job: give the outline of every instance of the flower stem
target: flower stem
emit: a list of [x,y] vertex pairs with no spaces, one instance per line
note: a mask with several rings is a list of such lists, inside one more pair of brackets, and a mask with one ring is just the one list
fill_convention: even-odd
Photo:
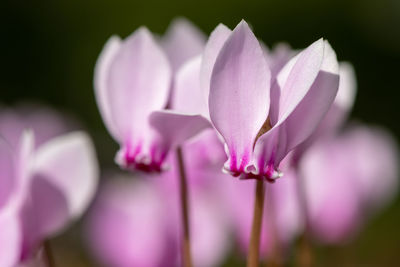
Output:
[[46,265],[49,267],[55,267],[54,259],[51,247],[50,242],[49,240],[45,240],[43,244],[44,254],[45,262],[46,260]]
[[255,199],[254,207],[253,220],[251,234],[248,254],[247,261],[247,267],[257,267],[259,264],[259,254],[260,238],[262,226],[263,211],[264,199],[265,190],[264,188],[264,184],[262,180],[257,180],[256,186]]
[[187,183],[186,173],[185,171],[183,153],[181,148],[177,148],[177,157],[179,168],[180,178],[179,183],[180,187],[181,209],[182,218],[183,232],[183,238],[181,246],[182,246],[182,262],[184,267],[191,267],[193,266],[192,262],[190,242],[189,216],[188,192]]

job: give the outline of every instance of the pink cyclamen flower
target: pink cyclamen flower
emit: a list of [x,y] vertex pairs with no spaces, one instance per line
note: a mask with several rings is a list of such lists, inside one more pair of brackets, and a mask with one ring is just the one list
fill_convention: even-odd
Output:
[[300,162],[299,168],[301,177],[304,185],[310,229],[318,240],[325,243],[339,243],[350,240],[360,230],[360,226],[366,221],[367,217],[392,199],[397,191],[398,183],[398,169],[397,165],[398,157],[397,146],[391,136],[386,132],[380,129],[362,126],[353,127],[336,136],[320,140],[307,151]]
[[[54,138],[34,149],[34,135],[30,130],[22,134],[21,142],[15,147],[8,143],[10,157],[5,161],[12,161],[12,164],[8,164],[8,169],[2,168],[1,183],[5,185],[4,190],[8,191],[5,207],[11,206],[13,208],[6,208],[8,215],[12,214],[12,222],[8,226],[11,235],[16,228],[15,246],[7,244],[9,251],[6,256],[2,254],[5,250],[1,249],[0,262],[4,260],[4,256],[8,257],[7,263],[1,266],[13,266],[17,263],[25,261],[34,257],[42,242],[47,238],[59,233],[69,223],[81,215],[89,203],[95,191],[97,182],[97,164],[93,146],[88,136],[80,131]],[[4,212],[3,207],[0,207],[0,213]],[[6,159],[2,158],[2,166]]]
[[278,168],[281,161],[290,151],[306,139],[313,131],[328,110],[336,95],[339,81],[338,66],[335,53],[327,42],[320,39],[302,51],[288,62],[277,75],[276,79],[271,88],[271,73],[264,54],[259,42],[250,29],[246,22],[242,21],[231,33],[219,52],[213,68],[210,83],[209,106],[210,116],[214,126],[224,139],[228,160],[224,165],[224,170],[235,176],[271,180],[281,176]]
[[[162,119],[157,120],[157,118],[150,123],[150,118],[153,114],[166,108],[168,101],[174,73],[171,68],[170,64],[174,64],[174,68],[181,64],[182,58],[177,59],[175,63],[169,61],[164,50],[145,27],[141,27],[123,41],[115,36],[110,38],[99,57],[95,70],[95,90],[97,102],[103,119],[108,130],[121,147],[116,157],[116,161],[122,168],[137,169],[150,172],[159,172],[166,168],[165,161],[170,150],[195,134],[200,130],[208,126],[199,116],[179,116],[171,113],[172,121],[167,123]],[[190,32],[187,27],[179,31],[179,26],[173,26],[173,32],[178,32],[175,36],[172,32],[165,41],[165,49],[169,51],[169,43],[178,42],[172,38],[183,38],[187,36],[185,32]],[[175,52],[170,52],[170,57],[174,57]],[[173,25],[182,25],[181,22]],[[195,52],[189,51],[190,55]]]

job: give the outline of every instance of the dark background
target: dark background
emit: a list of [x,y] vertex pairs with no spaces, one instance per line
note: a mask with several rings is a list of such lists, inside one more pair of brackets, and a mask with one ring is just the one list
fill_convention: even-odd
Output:
[[[329,1],[313,0],[291,1],[286,0],[256,1],[228,1],[206,0],[200,1],[156,0],[138,1],[117,0],[111,1],[76,0],[40,1],[3,0],[0,6],[0,103],[11,104],[29,101],[39,102],[69,113],[78,118],[95,140],[100,160],[104,166],[113,166],[112,159],[116,146],[108,135],[103,125],[94,100],[92,81],[94,64],[105,42],[111,34],[116,34],[125,37],[141,25],[147,25],[152,32],[163,33],[171,20],[177,16],[185,16],[207,34],[220,22],[232,28],[243,18],[252,24],[256,35],[270,46],[280,41],[287,41],[295,48],[302,48],[321,37],[327,38],[337,53],[339,60],[349,61],[354,65],[358,80],[358,93],[352,117],[367,123],[379,124],[391,130],[398,140],[400,133],[399,117],[400,75],[400,0],[346,0]],[[355,264],[368,264],[372,266],[391,266],[398,261],[400,246],[400,200],[397,201],[370,222],[357,240],[342,248],[319,247],[317,257],[319,265],[337,266],[345,261],[349,267]],[[59,266],[82,266],[86,260],[83,250],[76,246],[77,231],[71,231],[55,239],[56,261]]]

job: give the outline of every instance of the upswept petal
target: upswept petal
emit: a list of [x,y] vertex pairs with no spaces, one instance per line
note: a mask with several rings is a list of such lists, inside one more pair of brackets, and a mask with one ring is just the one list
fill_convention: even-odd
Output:
[[[288,152],[307,139],[313,132],[328,111],[337,93],[339,83],[338,66],[335,53],[327,42],[323,43],[323,60],[319,66],[324,69],[319,71],[316,78],[310,86],[310,88],[302,87],[307,92],[283,121],[281,116],[278,121],[271,130],[259,138],[255,146],[255,158],[263,157],[267,159],[271,159],[275,168],[278,167],[280,161],[286,156]],[[308,65],[303,65],[304,68],[308,68]],[[312,66],[316,62],[310,62]],[[301,54],[298,57],[300,61]],[[292,64],[290,61],[288,64]]]
[[[279,112],[277,120],[279,123],[286,119],[302,100],[310,89],[316,78],[321,68],[324,57],[324,41],[320,39],[303,50],[300,54],[289,61],[283,68],[277,77],[277,85],[281,88],[280,92],[279,105]],[[278,103],[271,103],[274,104],[278,104]]]
[[339,85],[339,68],[335,53],[329,43],[325,41],[324,45],[323,62],[322,60],[321,70],[318,74],[314,82],[303,99],[295,109],[289,116],[284,123],[284,127],[287,134],[287,151],[291,150],[309,137],[316,128],[330,108],[336,96]]
[[256,136],[268,117],[269,103],[270,79],[270,72],[264,57],[262,49],[257,39],[254,35],[245,21],[241,21],[225,43],[218,56],[212,74],[211,79],[209,100],[210,116],[215,127],[223,137],[229,151],[229,159],[224,168],[231,172],[240,172],[247,166],[251,159],[251,154]]
[[172,69],[174,72],[188,59],[201,54],[203,50],[206,40],[206,36],[194,25],[188,20],[184,18],[177,18],[172,21],[161,41],[161,44],[164,49],[165,50],[171,64]]
[[94,84],[96,101],[101,114],[103,118],[105,124],[108,130],[115,140],[119,140],[118,131],[115,126],[111,116],[111,110],[110,103],[108,97],[108,79],[110,68],[115,56],[119,50],[122,44],[121,39],[117,36],[111,36],[105,45],[96,63],[94,73]]
[[332,73],[321,72],[318,76],[310,91],[299,105],[286,120],[282,125],[287,134],[287,151],[291,150],[309,137],[316,128],[319,122],[323,119],[335,97],[337,91],[339,80],[339,76]]
[[[58,207],[69,214],[63,214],[60,212],[56,215],[64,218],[64,222],[59,222],[56,227],[42,230],[48,234],[53,234],[58,231],[70,220],[75,219],[83,213],[94,195],[97,186],[98,174],[98,167],[95,154],[94,147],[88,136],[82,132],[74,132],[51,140],[39,148],[36,153],[32,171],[34,176],[32,180],[32,186],[36,185],[36,192],[49,192],[45,195],[52,199],[51,207],[47,204],[50,208],[55,209]],[[37,203],[45,204],[47,201],[38,201]],[[43,224],[46,218],[42,218]],[[43,216],[47,214],[52,213],[44,213]],[[39,209],[42,207],[35,207]]]
[[344,62],[339,63],[339,88],[336,96],[334,101],[326,115],[317,128],[313,134],[306,143],[300,146],[306,147],[310,145],[313,140],[326,136],[334,134],[338,131],[346,120],[354,102],[356,91],[356,80],[353,68],[350,63]]
[[207,103],[203,97],[202,92],[200,86],[200,76],[201,56],[197,56],[185,62],[179,70],[176,75],[175,82],[171,105],[173,110],[187,114],[201,115],[206,118],[209,118],[209,115]]
[[193,137],[205,129],[211,127],[210,123],[207,119],[200,115],[189,115],[180,113],[170,110],[164,110],[162,111],[156,111],[151,114],[150,119],[150,124],[162,135],[163,145],[165,145],[167,149],[173,148],[183,143],[184,141]]
[[111,64],[109,74],[107,81],[107,97],[110,102],[111,119],[115,122],[115,126],[118,130],[119,142],[123,144],[132,140],[138,141],[141,137],[146,136],[148,128],[148,117],[152,111],[164,108],[168,100],[171,78],[171,70],[167,59],[163,51],[154,40],[151,34],[146,28],[142,27],[137,30],[122,43]]
[[211,33],[203,52],[200,73],[200,83],[203,97],[205,100],[208,107],[208,102],[210,90],[210,83],[212,71],[216,60],[219,53],[224,44],[232,32],[230,29],[223,24],[219,24]]

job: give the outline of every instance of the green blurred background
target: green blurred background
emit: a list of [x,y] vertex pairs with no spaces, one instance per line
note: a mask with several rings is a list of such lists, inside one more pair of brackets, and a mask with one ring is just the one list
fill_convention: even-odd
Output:
[[[286,0],[256,1],[218,1],[214,0],[192,1],[177,0],[161,1],[150,0],[144,1],[115,0],[111,1],[44,0],[30,1],[16,0],[12,1],[2,0],[0,12],[1,59],[0,68],[0,103],[12,104],[29,101],[41,102],[67,112],[78,118],[95,140],[100,160],[103,166],[115,168],[112,161],[116,145],[108,135],[103,125],[94,100],[92,81],[94,64],[103,45],[110,35],[115,34],[125,37],[141,25],[145,25],[157,33],[163,33],[172,19],[177,16],[185,16],[208,34],[220,21],[232,28],[243,18],[251,23],[257,36],[270,46],[280,41],[287,41],[295,48],[302,48],[321,37],[327,38],[335,49],[340,60],[350,61],[355,66],[359,87],[357,98],[352,116],[364,122],[380,124],[392,131],[399,140],[400,134],[399,113],[400,80],[400,0],[346,0],[329,1],[313,0],[291,1]],[[400,249],[400,200],[394,203],[368,224],[357,240],[343,247],[317,247],[317,263],[321,266],[396,266]],[[88,260],[81,243],[79,232],[75,228],[53,240],[57,266],[83,266]],[[233,259],[226,266],[235,264]]]

